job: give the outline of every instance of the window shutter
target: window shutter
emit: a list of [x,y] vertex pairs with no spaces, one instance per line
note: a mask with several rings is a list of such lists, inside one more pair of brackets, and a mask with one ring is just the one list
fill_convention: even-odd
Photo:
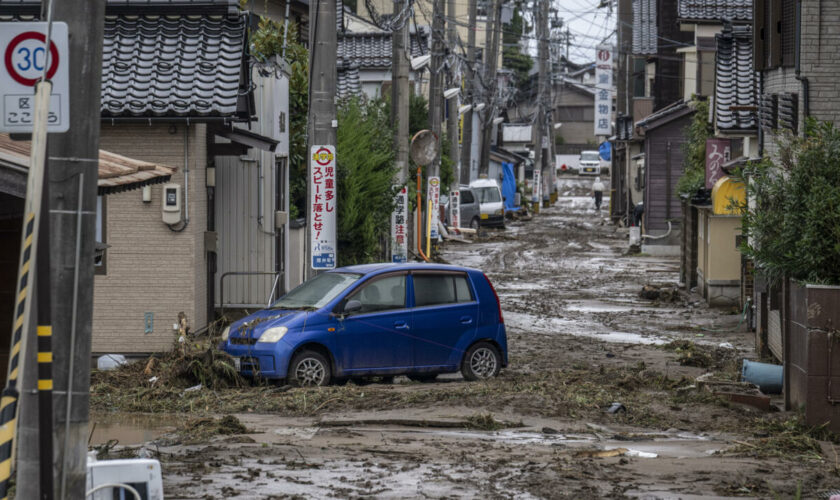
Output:
[[753,18],[753,55],[755,70],[760,71],[766,69],[766,55],[765,51],[766,45],[766,41],[765,30],[766,24],[765,14],[766,0],[753,0],[754,17]]
[[781,4],[782,0],[770,0],[769,13],[768,37],[769,45],[767,51],[769,52],[768,65],[771,69],[782,65],[782,8]]
[[796,0],[782,0],[781,36],[782,58],[782,65],[786,67],[792,67],[795,65],[796,29]]

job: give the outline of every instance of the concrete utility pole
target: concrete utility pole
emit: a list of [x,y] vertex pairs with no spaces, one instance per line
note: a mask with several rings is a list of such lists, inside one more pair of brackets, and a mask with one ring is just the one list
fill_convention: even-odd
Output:
[[488,86],[487,99],[488,100],[483,122],[481,149],[479,168],[479,175],[488,174],[489,170],[489,157],[493,127],[492,122],[495,117],[496,107],[497,80],[496,75],[497,69],[498,51],[500,43],[501,27],[501,0],[494,0],[492,14],[488,19],[487,26],[485,55],[486,53],[484,83]]
[[[442,111],[443,97],[443,70],[444,48],[444,15],[443,0],[433,0],[432,41],[430,68],[429,113],[429,122],[431,130],[439,142],[441,138],[442,124],[443,115]],[[440,175],[441,148],[438,147],[435,159],[427,168],[427,177]]]
[[[548,12],[549,4],[548,0],[538,0],[539,4],[537,25],[536,29],[538,44],[538,62],[539,66],[538,79],[537,114],[534,137],[535,147],[535,169],[540,168],[540,178],[545,186],[546,163],[547,164],[542,144],[543,138],[546,134],[546,104],[548,73],[547,63],[548,55]],[[537,200],[538,204],[542,200]]]
[[[467,57],[468,61],[465,77],[465,95],[464,102],[474,106],[475,92],[475,68],[476,60],[475,56],[477,17],[477,0],[469,0],[468,9],[468,22],[469,26],[468,31]],[[469,111],[464,117],[463,122],[461,150],[461,163],[460,182],[463,184],[469,184],[470,180],[473,125],[472,121],[473,112]]]
[[[401,27],[392,33],[392,91],[391,122],[395,132],[394,141],[395,156],[397,168],[396,184],[404,184],[408,178],[409,158],[409,99],[410,95],[409,82],[409,62],[407,50],[409,46],[409,25],[406,20]],[[394,14],[401,12],[407,0],[394,0]]]
[[[448,111],[447,126],[447,136],[450,145],[449,150],[449,155],[454,164],[453,181],[452,179],[451,190],[458,190],[461,176],[460,171],[459,130],[458,131],[459,109],[459,97],[452,97],[447,102]],[[456,15],[456,0],[447,0],[447,9],[448,21],[446,25],[449,44],[450,49],[454,52],[457,45],[457,28],[455,23]],[[449,76],[449,87],[452,88],[460,84],[460,78],[456,71],[457,65],[453,58],[453,63]]]
[[70,108],[70,129],[64,134],[50,134],[48,149],[50,186],[51,236],[50,240],[54,361],[55,443],[57,452],[55,498],[84,498],[86,482],[86,459],[88,432],[95,237],[97,202],[98,157],[100,128],[101,78],[105,3],[82,0],[53,1],[53,20],[67,22],[69,32]]
[[[312,176],[310,154],[312,145],[337,145],[336,128],[333,124],[336,119],[336,106],[335,102],[337,73],[336,71],[337,35],[336,25],[337,5],[336,0],[312,0],[309,5],[310,30],[309,35],[309,103],[307,127],[307,219],[305,245],[306,251],[305,280],[310,278],[315,274],[311,267],[312,261],[312,224],[310,214],[312,203],[309,185]],[[336,150],[336,156],[341,153]]]

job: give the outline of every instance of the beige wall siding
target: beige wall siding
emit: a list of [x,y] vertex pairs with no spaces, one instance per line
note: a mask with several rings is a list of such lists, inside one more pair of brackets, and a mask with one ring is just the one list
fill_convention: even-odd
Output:
[[[161,221],[162,185],[152,186],[152,203],[142,203],[140,190],[112,194],[105,198],[107,208],[106,241],[111,246],[106,253],[107,275],[96,275],[94,295],[93,352],[141,353],[170,349],[175,337],[172,327],[181,311],[185,312],[194,330],[206,324],[205,303],[206,284],[203,233],[206,228],[205,157],[205,125],[195,125],[189,128],[190,144],[189,187],[190,223],[183,232],[173,232]],[[171,134],[171,125],[112,125],[103,121],[100,148],[123,155],[179,168],[170,182],[181,184],[184,202],[184,126],[179,124]],[[144,334],[144,315],[147,311],[154,314],[154,331],[149,334]]]

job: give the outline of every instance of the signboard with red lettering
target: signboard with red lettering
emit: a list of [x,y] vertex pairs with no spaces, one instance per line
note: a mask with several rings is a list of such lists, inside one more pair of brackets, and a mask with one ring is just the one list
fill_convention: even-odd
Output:
[[395,197],[395,203],[391,218],[391,239],[392,237],[391,252],[392,262],[399,263],[407,262],[407,239],[408,213],[407,208],[408,202],[407,187],[402,187]]
[[711,189],[714,185],[725,173],[721,167],[730,160],[730,149],[731,145],[729,139],[710,138],[706,140],[705,158],[706,170],[705,182],[706,189]]
[[460,191],[450,191],[449,201],[450,221],[452,226],[456,228],[461,228],[460,217]]
[[611,119],[612,112],[613,74],[613,48],[609,45],[599,45],[596,50],[595,73],[594,126],[594,135],[599,136],[608,136],[612,135]]
[[337,200],[335,146],[327,145],[320,146],[316,145],[311,147],[310,166],[310,195],[309,218],[311,226],[311,268],[317,270],[332,269],[336,267],[336,205]]
[[542,197],[542,188],[541,171],[535,168],[533,173],[532,196],[532,202],[540,202]]
[[45,46],[47,23],[31,22],[0,23],[0,55],[3,59],[0,68],[0,131],[7,132],[31,133],[33,128],[34,108],[34,86],[44,75],[46,65],[46,76],[52,83],[47,123],[47,132],[66,132],[69,128],[69,57],[67,24],[63,22],[53,22],[49,52]]
[[440,184],[440,177],[429,177],[428,184],[428,196],[432,203],[430,235],[431,239],[437,239],[439,236],[438,226],[439,218]]

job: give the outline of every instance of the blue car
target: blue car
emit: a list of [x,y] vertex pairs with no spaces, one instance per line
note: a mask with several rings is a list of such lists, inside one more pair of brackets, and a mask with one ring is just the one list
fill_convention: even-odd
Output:
[[431,381],[440,373],[461,371],[466,380],[481,380],[496,376],[508,360],[505,326],[498,297],[490,281],[481,271],[448,265],[383,263],[345,267],[322,273],[291,291],[267,308],[237,321],[224,330],[221,349],[234,357],[237,368],[243,375],[284,380],[293,385],[314,386],[356,377],[405,375],[414,380]]

